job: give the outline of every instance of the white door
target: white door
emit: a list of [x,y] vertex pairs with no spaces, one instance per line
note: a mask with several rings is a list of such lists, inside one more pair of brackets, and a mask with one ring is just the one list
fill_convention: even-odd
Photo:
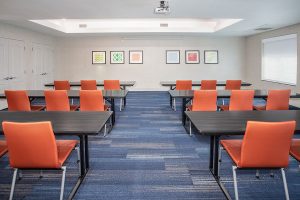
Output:
[[[9,83],[8,64],[8,40],[6,39],[0,38],[0,93],[3,93],[5,89],[8,89],[9,87]],[[3,108],[7,107],[6,100],[2,99],[1,101],[0,99],[0,109],[5,109]]]
[[9,88],[12,89],[27,89],[25,77],[26,73],[24,66],[24,54],[25,48],[24,43],[23,41],[13,40],[9,40]]
[[44,70],[43,84],[44,84],[48,83],[53,82],[53,76],[54,60],[54,51],[53,49],[49,47],[45,47],[44,56]]

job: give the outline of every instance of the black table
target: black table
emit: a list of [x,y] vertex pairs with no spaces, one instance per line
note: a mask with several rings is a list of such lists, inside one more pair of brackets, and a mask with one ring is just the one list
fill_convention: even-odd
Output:
[[83,181],[89,169],[89,161],[88,138],[89,135],[97,135],[101,130],[112,115],[112,111],[104,112],[58,112],[54,111],[44,112],[16,112],[2,111],[0,114],[0,134],[3,134],[2,123],[3,121],[22,122],[32,122],[47,121],[51,121],[53,129],[55,135],[78,136],[80,141],[80,145],[81,169],[80,175],[76,184],[69,195],[68,199],[72,199]]
[[203,135],[210,136],[210,149],[209,168],[212,174],[216,180],[227,199],[231,199],[226,189],[223,185],[220,180],[218,167],[219,157],[219,141],[221,136],[236,135],[243,135],[245,131],[247,121],[256,121],[275,122],[295,120],[296,122],[296,126],[295,133],[300,133],[300,110],[287,110],[285,111],[237,111],[215,112],[196,112],[186,111],[185,113],[197,131],[197,133]]
[[[102,90],[103,97],[108,100],[111,104],[111,109],[113,112],[112,119],[112,123],[114,126],[115,120],[115,98],[121,98],[125,99],[128,93],[128,90]],[[32,100],[38,98],[44,98],[44,90],[27,90],[28,97]],[[79,98],[79,91],[81,90],[69,90],[68,93],[69,98]],[[1,95],[0,93],[0,99],[3,98],[7,98],[3,92]]]
[[[163,86],[167,86],[170,87],[170,90],[174,90],[176,87],[176,81],[162,81],[159,83]],[[192,86],[201,86],[201,81],[192,81]],[[217,81],[217,86],[226,86],[226,81]],[[241,87],[242,86],[250,86],[253,84],[242,81]]]
[[[126,90],[126,87],[134,86],[135,85],[135,81],[120,81],[120,83],[121,89]],[[70,86],[73,87],[73,86],[76,87],[76,86],[79,87],[81,86],[81,83],[79,82],[70,82]],[[97,86],[104,86],[104,81],[97,81]],[[54,87],[54,83],[52,82],[53,83],[48,83],[43,86],[47,87]]]
[[[169,90],[169,95],[170,93],[171,98],[182,98],[182,123],[185,124],[185,119],[186,121],[185,115],[184,113],[186,104],[194,97],[194,90]],[[254,98],[261,98],[266,99],[268,96],[268,90],[255,90]],[[231,92],[230,90],[217,90],[217,91],[218,98],[230,98]],[[290,98],[300,98],[300,94],[296,93],[291,93]]]

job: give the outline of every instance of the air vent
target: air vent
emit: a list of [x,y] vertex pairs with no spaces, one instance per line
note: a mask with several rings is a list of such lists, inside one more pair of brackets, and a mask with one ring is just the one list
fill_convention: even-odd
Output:
[[79,24],[79,28],[87,28],[87,24]]
[[168,28],[166,27],[168,27],[168,23],[160,23],[160,27]]
[[263,27],[254,29],[256,31],[264,31],[271,30],[274,28],[268,27]]

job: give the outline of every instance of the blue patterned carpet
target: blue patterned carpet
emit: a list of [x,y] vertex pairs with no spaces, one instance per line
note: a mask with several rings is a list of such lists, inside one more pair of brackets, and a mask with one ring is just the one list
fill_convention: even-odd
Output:
[[[182,200],[205,199],[224,199],[223,195],[215,181],[208,171],[209,138],[202,136],[189,136],[181,124],[180,106],[181,102],[177,100],[177,111],[175,112],[169,107],[169,96],[167,92],[129,92],[127,100],[127,105],[124,111],[117,113],[115,126],[109,135],[103,139],[102,134],[90,138],[90,170],[83,184],[77,193],[75,199],[98,200]],[[240,199],[284,199],[284,191],[280,173],[275,171],[275,177],[271,178],[268,171],[261,171],[261,179],[255,179],[255,171],[238,171],[238,179]],[[61,176],[59,172],[44,172],[44,178],[39,179],[39,172],[24,172],[24,178],[16,183],[15,199],[42,199],[46,200],[58,199]],[[291,159],[290,165],[287,171],[287,180],[291,199],[300,199],[300,171],[295,160]],[[0,199],[7,199],[9,194],[12,172],[9,168],[8,160],[6,156],[0,159]],[[65,199],[74,185],[78,171],[75,151],[67,163],[67,173],[65,195]],[[233,198],[233,188],[231,168],[231,162],[224,152],[221,173],[222,179]],[[261,100],[255,102],[262,104]]]

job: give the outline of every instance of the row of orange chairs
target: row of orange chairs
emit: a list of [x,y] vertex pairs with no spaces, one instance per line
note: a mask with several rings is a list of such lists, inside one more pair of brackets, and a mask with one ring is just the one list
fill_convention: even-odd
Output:
[[[96,80],[80,80],[81,90],[97,90],[97,84]],[[121,89],[119,80],[104,80],[104,89],[107,90],[119,90]],[[55,80],[54,82],[54,86],[55,90],[70,90],[71,86],[70,87],[70,82],[67,80]]]
[[[232,90],[231,93],[229,105],[221,105],[219,106],[221,110],[237,111],[248,110],[289,110],[289,99],[291,91],[289,90],[269,90],[267,99],[266,106],[253,106],[254,90]],[[188,110],[193,111],[217,111],[217,90],[195,90],[194,93],[193,104],[187,107]]]
[[66,90],[48,90],[44,91],[46,106],[41,106],[31,105],[26,91],[24,90],[6,90],[5,93],[8,105],[8,111],[39,111],[44,109],[45,107],[47,111],[74,111],[80,108],[80,111],[104,111],[108,109],[108,106],[104,102],[103,96],[101,90],[80,90],[79,94],[80,100],[80,105],[70,105],[68,95]]
[[[192,90],[192,80],[177,80],[176,83],[176,90]],[[201,90],[216,90],[217,84],[217,80],[202,80],[201,83]],[[228,90],[239,90],[241,87],[242,81],[240,80],[226,80],[225,89]]]

